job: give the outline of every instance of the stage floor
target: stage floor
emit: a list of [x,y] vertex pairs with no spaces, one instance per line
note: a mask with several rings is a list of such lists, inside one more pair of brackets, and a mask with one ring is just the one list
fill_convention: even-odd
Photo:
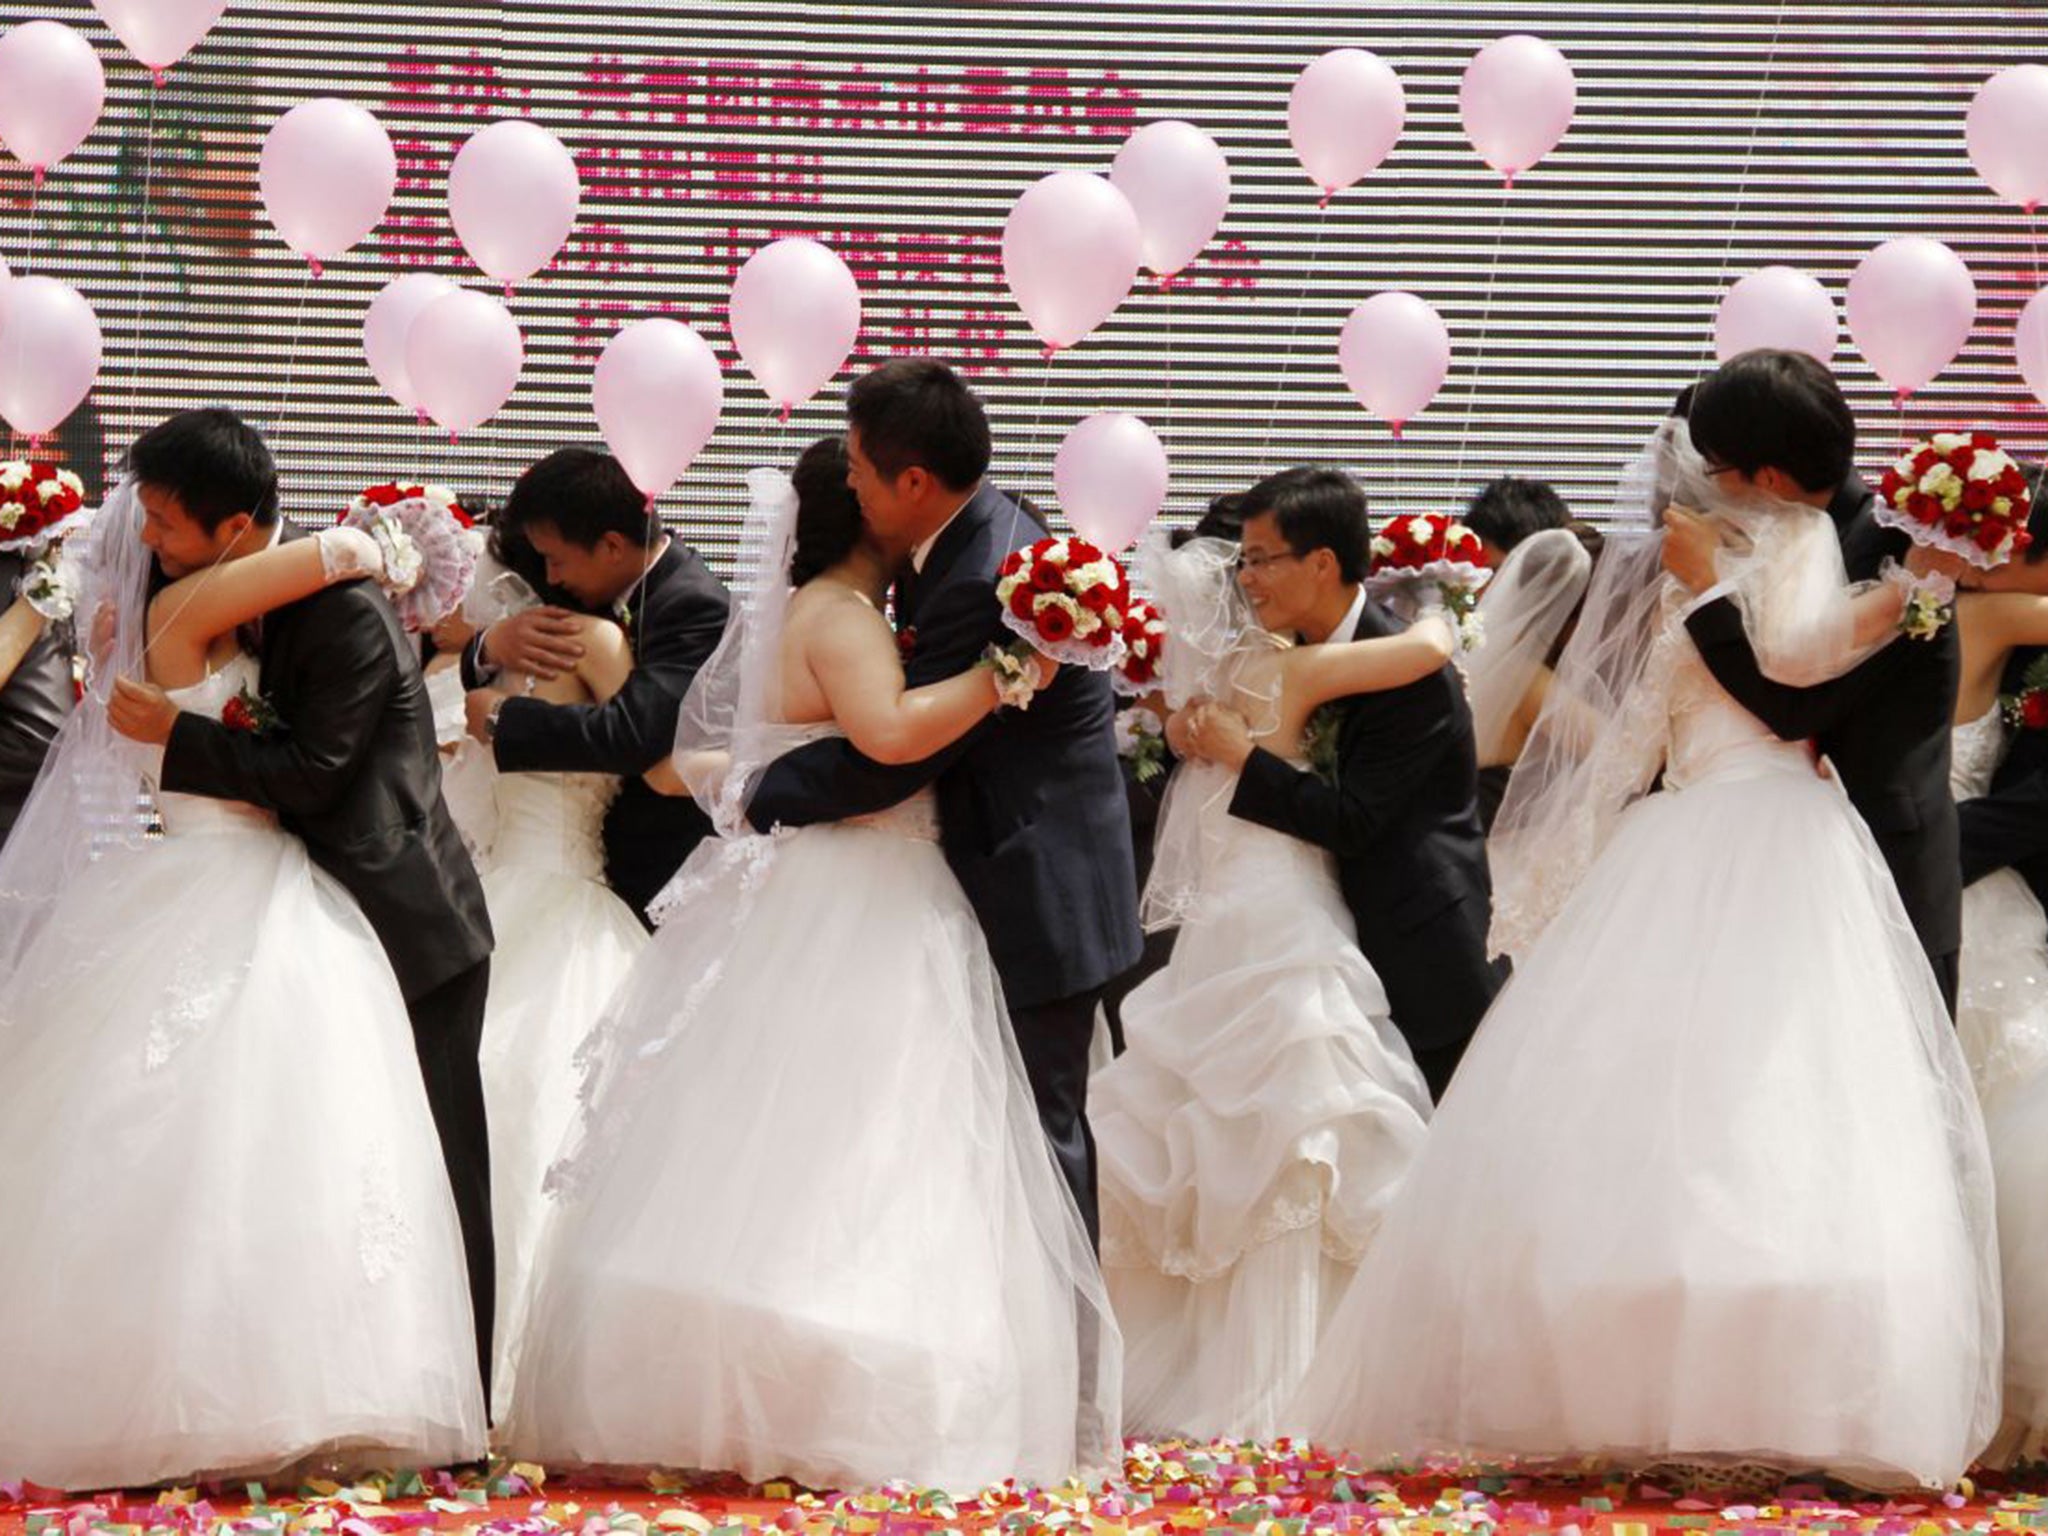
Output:
[[1522,1536],[1757,1536],[1780,1532],[1924,1536],[2048,1527],[2048,1470],[1976,1484],[1942,1498],[1835,1502],[1817,1487],[1788,1486],[1770,1498],[1729,1505],[1679,1497],[1639,1482],[1527,1478],[1497,1473],[1374,1475],[1284,1442],[1267,1446],[1132,1445],[1121,1477],[1090,1489],[999,1490],[961,1502],[910,1489],[818,1497],[788,1487],[657,1480],[631,1486],[547,1479],[538,1469],[498,1466],[487,1476],[374,1479],[349,1487],[182,1489],[147,1496],[68,1500],[0,1489],[0,1536],[137,1536],[152,1531],[200,1536],[395,1536],[414,1531],[489,1533],[493,1536],[662,1536],[749,1536],[917,1536],[952,1531],[1034,1536],[1044,1533],[1282,1536]]

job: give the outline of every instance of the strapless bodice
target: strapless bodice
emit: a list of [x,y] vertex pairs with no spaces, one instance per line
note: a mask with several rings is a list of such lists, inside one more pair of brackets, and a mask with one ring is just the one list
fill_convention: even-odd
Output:
[[591,880],[603,879],[602,824],[620,782],[613,776],[597,774],[509,773],[498,775],[495,785],[497,824],[491,851],[492,867],[538,869]]
[[[277,822],[274,814],[248,803],[187,794],[161,793],[157,797],[166,835],[188,836],[215,833],[275,829]],[[228,703],[245,689],[253,696],[260,693],[260,669],[254,657],[238,653],[230,662],[195,685],[166,691],[169,698],[182,710],[216,720],[223,719]],[[161,752],[157,762],[161,778]]]
[[[873,813],[845,818],[832,825],[864,828],[918,841],[937,843],[941,835],[935,796],[928,787],[896,805]],[[844,737],[844,732],[832,721],[803,724],[779,724],[765,727],[758,755],[764,765],[794,750],[817,741]]]
[[1975,720],[1956,727],[1952,733],[1951,791],[1957,801],[1979,797],[1988,793],[1997,770],[2004,757],[2008,739],[2008,726],[1995,702],[1991,709]]
[[1664,779],[1668,787],[1677,789],[1778,775],[1813,777],[1814,765],[1804,742],[1779,740],[1764,724],[1733,700],[1716,682],[1689,643],[1681,648],[1670,697],[1670,739]]

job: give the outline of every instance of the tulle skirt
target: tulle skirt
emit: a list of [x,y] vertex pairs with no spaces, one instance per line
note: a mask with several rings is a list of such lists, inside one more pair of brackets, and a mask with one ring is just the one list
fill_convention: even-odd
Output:
[[1988,1156],[1966,1069],[1938,993],[1875,848],[1835,787],[1797,771],[1706,784],[1640,802],[1489,1013],[1331,1328],[1292,1415],[1296,1427],[1379,1460],[1433,1453],[1478,1457],[1759,1460],[1788,1469],[1824,1469],[1866,1485],[1950,1483],[1998,1425],[1999,1304]]
[[496,1417],[506,1416],[525,1329],[533,1265],[552,1206],[541,1186],[577,1109],[576,1049],[596,1023],[648,941],[646,931],[616,894],[592,879],[517,863],[493,868],[483,882],[497,943],[480,1058],[488,1111],[497,1292],[493,1394]]
[[662,926],[589,1048],[589,1104],[544,1252],[508,1430],[514,1452],[553,1465],[731,1468],[756,1481],[787,1475],[811,1486],[868,1486],[891,1479],[969,1489],[1011,1476],[1054,1481],[1115,1455],[1117,1338],[1079,1219],[1041,1133],[978,925],[936,845],[876,830],[843,826],[705,845],[678,876]]
[[484,1421],[460,1232],[400,993],[378,942],[352,901],[286,834],[251,828],[110,853],[78,880],[0,998],[0,1473],[66,1489],[141,1485],[211,1473],[265,1475],[314,1457],[339,1467],[441,1464],[482,1454]]
[[1430,1096],[1389,1014],[1384,989],[1358,949],[1326,855],[1290,837],[1242,822],[1219,829],[1203,892],[1186,916],[1169,965],[1125,1000],[1126,1052],[1093,1078],[1089,1096],[1100,1164],[1105,1273],[1125,1341],[1125,1422],[1131,1434],[1270,1437],[1311,1359],[1320,1332],[1424,1136]]
[[1989,875],[1965,889],[1958,1032],[1981,1094],[1996,1181],[2005,1313],[2005,1419],[1990,1460],[2039,1459],[2048,1451],[2048,1199],[2048,1009],[2048,917],[2022,877],[2008,868]]

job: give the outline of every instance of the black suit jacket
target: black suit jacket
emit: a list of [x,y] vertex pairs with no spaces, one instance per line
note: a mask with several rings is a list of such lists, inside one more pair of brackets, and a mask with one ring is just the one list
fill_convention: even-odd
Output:
[[[2016,868],[2043,902],[2048,905],[2048,730],[2024,729],[2017,732],[2009,753],[1997,771],[1988,795],[1959,804],[1962,880],[1967,885],[2002,867]],[[2009,660],[2004,679],[2004,692],[2018,693],[2026,669],[2047,650],[2029,647],[2017,650]]]
[[[673,538],[628,602],[632,617],[624,627],[635,654],[634,671],[621,691],[604,704],[566,705],[513,697],[501,708],[494,743],[494,759],[501,772],[585,772],[615,775],[623,782],[603,825],[607,881],[622,899],[641,914],[711,828],[708,819],[691,798],[662,796],[648,787],[641,777],[673,752],[681,703],[697,673],[719,643],[729,610],[729,593],[695,550]],[[465,682],[477,686],[476,649],[465,656]]]
[[[1718,684],[1783,740],[1812,739],[1829,758],[1888,864],[1911,922],[1931,959],[1955,953],[1961,944],[1959,829],[1949,784],[1952,722],[1959,681],[1959,642],[1952,624],[1931,641],[1897,639],[1840,678],[1807,689],[1782,685],[1763,676],[1743,629],[1741,613],[1732,597],[1699,606],[1685,621],[1692,639]],[[1885,556],[1903,557],[1908,540],[1874,522],[1867,488],[1855,514],[1835,517],[1850,579],[1874,579]]]
[[[371,582],[337,584],[263,617],[260,686],[284,724],[262,737],[189,712],[179,715],[164,755],[162,790],[252,803],[278,812],[284,826],[304,841],[312,858],[354,896],[387,952],[405,997],[414,1002],[490,955],[492,935],[477,874],[442,798],[433,717],[414,647],[389,604]],[[306,536],[288,525],[285,540]]]
[[[1359,944],[1386,986],[1396,1023],[1417,1051],[1458,1045],[1474,1032],[1498,984],[1485,944],[1491,901],[1490,878],[1477,805],[1476,751],[1470,711],[1455,667],[1448,665],[1412,685],[1339,701],[1336,784],[1256,748],[1240,773],[1231,813],[1327,849],[1336,855],[1340,887],[1356,922]],[[1399,634],[1407,625],[1386,607],[1368,599],[1350,640]]]
[[[70,649],[58,625],[47,625],[10,676],[0,682],[0,843],[5,841],[37,779],[52,742],[75,702]],[[0,606],[4,606],[14,592],[25,565],[22,555],[0,555]]]
[[[770,764],[755,790],[748,814],[757,827],[798,826],[873,812],[900,802],[927,784],[935,785],[945,852],[981,922],[1010,1007],[1030,1008],[1095,991],[1136,961],[1141,950],[1129,817],[1113,731],[1115,700],[1107,675],[1066,666],[1025,711],[1003,710],[934,758],[902,767],[877,765],[840,738],[811,743]],[[1010,498],[986,483],[939,536],[920,575],[898,586],[899,622],[915,634],[905,680],[915,688],[968,670],[991,641],[1010,640],[995,594],[996,569],[1007,555],[1040,531]]]

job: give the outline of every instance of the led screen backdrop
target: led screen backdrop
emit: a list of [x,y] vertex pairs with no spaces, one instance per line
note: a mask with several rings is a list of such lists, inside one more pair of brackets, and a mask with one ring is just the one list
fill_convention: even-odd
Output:
[[[2,253],[14,269],[62,275],[87,293],[107,330],[108,358],[91,406],[65,427],[63,450],[89,469],[169,408],[226,401],[273,428],[295,515],[328,514],[369,480],[424,472],[488,499],[547,447],[592,439],[590,360],[622,319],[667,312],[694,323],[732,365],[721,432],[665,508],[717,561],[730,547],[744,469],[788,457],[835,416],[823,397],[784,427],[733,358],[722,309],[731,272],[764,239],[808,232],[839,249],[862,283],[868,320],[855,362],[926,350],[967,367],[993,404],[1003,482],[1045,496],[1058,436],[1093,408],[1134,409],[1158,427],[1173,457],[1175,517],[1266,467],[1313,457],[1356,467],[1382,510],[1447,506],[1501,470],[1549,476],[1588,514],[1677,386],[1707,361],[1714,297],[1736,275],[1773,261],[1810,269],[1839,297],[1853,263],[1878,240],[1918,232],[1952,242],[1978,277],[1981,317],[1965,358],[1914,404],[1907,426],[1983,421],[2039,453],[2045,426],[2010,364],[2012,318],[2040,281],[2040,226],[1981,187],[1963,153],[1963,112],[1993,69],[2048,58],[2048,22],[2040,5],[1743,3],[1334,4],[1245,0],[1122,0],[1118,4],[688,3],[242,0],[156,94],[82,0],[0,8],[5,21],[52,14],[101,48],[111,87],[101,128],[36,197],[9,162]],[[445,168],[465,135],[502,114],[527,114],[556,131],[579,161],[586,197],[570,247],[512,301],[528,342],[525,377],[507,410],[457,446],[420,430],[376,388],[359,354],[363,305],[397,272],[470,273],[445,218]],[[997,257],[1003,214],[1023,186],[1059,167],[1102,170],[1132,127],[1161,116],[1190,118],[1217,137],[1235,168],[1234,201],[1217,242],[1170,290],[1148,279],[1101,331],[1048,367],[1003,289]],[[254,187],[261,133],[293,103],[338,94],[375,111],[400,145],[401,193],[386,226],[314,281],[268,227]],[[1286,90],[1304,62],[1341,44],[1372,48],[1397,68],[1409,94],[1408,130],[1386,165],[1323,210],[1285,141]],[[1458,75],[1477,46],[1517,29],[1547,36],[1578,70],[1579,115],[1561,147],[1507,193],[1465,145],[1455,112]],[[1397,444],[1348,397],[1335,370],[1335,334],[1352,305],[1384,287],[1412,288],[1444,313],[1457,351],[1447,388]],[[1868,463],[1897,440],[1900,420],[1845,338],[1838,363],[1861,410]]]

